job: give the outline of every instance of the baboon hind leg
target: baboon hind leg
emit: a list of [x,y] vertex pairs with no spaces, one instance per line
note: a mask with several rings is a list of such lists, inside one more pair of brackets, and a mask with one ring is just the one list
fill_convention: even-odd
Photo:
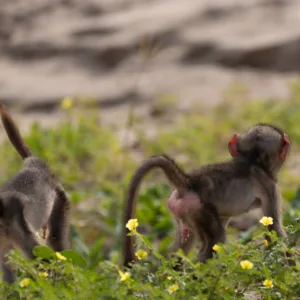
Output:
[[50,216],[49,223],[49,232],[47,240],[47,244],[48,244],[56,251],[62,251],[71,248],[70,237],[70,226],[69,222],[70,216],[70,202],[64,190],[59,186],[56,190],[56,196],[53,207],[52,212]]
[[198,255],[198,259],[200,262],[204,262],[208,259],[213,257],[213,246],[218,243],[224,243],[226,240],[226,234],[225,229],[222,223],[224,223],[220,218],[214,206],[205,204],[201,210],[201,214],[198,218],[198,223],[196,227],[198,236],[202,244]]
[[[195,234],[191,228],[189,231],[189,235],[186,240],[183,239],[183,235],[182,228],[180,225],[180,221],[177,221],[176,232],[175,240],[173,248],[173,253],[179,250],[180,249],[182,249],[184,253],[184,255],[188,255],[189,252],[193,246],[195,242]],[[177,264],[174,268],[174,270],[179,271],[182,269],[182,259],[179,257],[177,260]]]

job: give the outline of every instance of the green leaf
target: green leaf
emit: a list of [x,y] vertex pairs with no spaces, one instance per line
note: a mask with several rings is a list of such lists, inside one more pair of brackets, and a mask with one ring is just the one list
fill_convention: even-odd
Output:
[[33,250],[33,254],[37,257],[43,258],[46,259],[53,258],[55,256],[55,252],[53,250],[46,246],[36,246]]
[[73,263],[79,265],[77,266],[85,267],[87,263],[86,262],[81,255],[74,251],[70,250],[65,250],[60,253]]

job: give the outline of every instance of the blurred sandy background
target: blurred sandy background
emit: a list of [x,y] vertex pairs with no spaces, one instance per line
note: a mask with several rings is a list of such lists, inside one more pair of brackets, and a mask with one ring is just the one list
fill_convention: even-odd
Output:
[[196,104],[210,106],[221,101],[228,86],[235,83],[241,83],[247,86],[252,97],[282,99],[288,96],[288,83],[297,76],[300,66],[300,1],[296,0],[205,0],[25,0],[0,0],[0,98],[11,106],[16,108],[19,122],[23,122],[23,131],[33,119],[39,119],[44,124],[54,124],[61,115],[59,104],[62,98],[66,96],[89,97],[98,102],[102,110],[104,122],[124,122],[130,103],[135,103],[138,112],[147,119],[153,101],[162,95],[174,95],[179,99],[180,109],[190,110]]

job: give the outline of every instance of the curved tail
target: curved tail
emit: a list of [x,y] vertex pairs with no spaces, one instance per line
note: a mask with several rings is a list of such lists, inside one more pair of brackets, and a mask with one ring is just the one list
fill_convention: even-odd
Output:
[[3,125],[8,136],[10,141],[22,158],[24,159],[28,157],[32,156],[32,154],[29,148],[25,143],[19,132],[19,131],[15,123],[3,104],[0,104],[0,112]]
[[134,218],[136,206],[135,196],[143,177],[151,170],[155,168],[161,168],[164,172],[169,181],[175,186],[177,190],[179,195],[183,195],[187,188],[187,181],[188,177],[186,173],[177,165],[175,161],[166,155],[159,155],[157,156],[153,156],[146,160],[136,171],[132,178],[130,183],[126,201],[125,213],[123,223],[123,260],[124,265],[128,266],[128,264],[134,260],[133,240],[131,236],[127,236],[129,231],[126,227],[127,222],[131,219]]

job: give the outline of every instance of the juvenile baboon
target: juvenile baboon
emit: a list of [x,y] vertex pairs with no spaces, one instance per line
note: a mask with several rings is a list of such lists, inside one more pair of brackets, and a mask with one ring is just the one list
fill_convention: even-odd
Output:
[[277,175],[287,156],[290,144],[288,136],[281,130],[274,126],[266,124],[257,124],[239,135],[235,134],[229,142],[228,148],[233,160],[227,162],[205,165],[186,174],[173,159],[165,155],[154,156],[144,161],[134,174],[131,180],[127,197],[124,220],[123,246],[124,264],[127,265],[134,260],[132,237],[127,235],[128,231],[124,225],[135,216],[136,194],[143,177],[151,170],[155,168],[161,168],[168,179],[176,188],[171,194],[168,200],[168,207],[177,225],[177,229],[174,250],[182,249],[186,255],[193,245],[196,236],[201,240],[202,246],[198,255],[198,260],[203,262],[214,254],[212,247],[219,242],[225,242],[226,238],[225,228],[230,218],[241,214],[254,208],[261,207],[265,216],[273,217],[273,224],[269,226],[269,230],[275,230],[280,237],[285,237],[286,234],[281,224],[280,201],[280,194],[278,190]]
[[69,233],[69,225],[70,203],[62,186],[43,160],[33,156],[29,148],[25,143],[20,134],[17,127],[9,114],[3,105],[0,105],[0,112],[3,125],[12,144],[24,160],[24,167],[14,177],[9,180],[0,191],[0,261],[3,274],[4,280],[8,282],[13,282],[15,278],[14,272],[7,263],[7,259],[6,254],[13,248],[19,249],[27,258],[34,258],[32,251],[34,247],[41,244],[36,232],[41,229],[45,230],[49,228],[47,244],[56,251],[61,251],[70,248]]

